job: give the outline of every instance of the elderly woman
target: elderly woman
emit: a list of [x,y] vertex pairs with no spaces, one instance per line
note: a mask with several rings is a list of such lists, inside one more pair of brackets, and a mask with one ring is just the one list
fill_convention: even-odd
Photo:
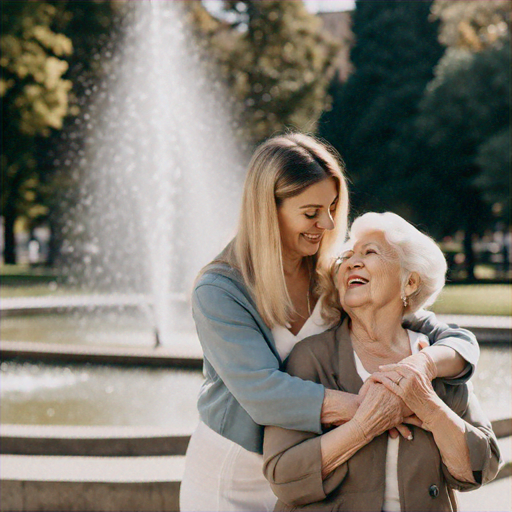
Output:
[[[274,510],[401,511],[450,511],[458,509],[452,489],[471,490],[495,478],[500,465],[500,455],[490,423],[482,412],[469,384],[448,385],[436,378],[433,382],[407,362],[428,343],[425,336],[402,328],[403,317],[433,303],[444,284],[446,265],[442,252],[433,241],[397,215],[369,213],[357,219],[353,224],[346,250],[330,272],[331,282],[336,280],[337,294],[333,293],[334,286],[325,292],[324,308],[328,315],[341,317],[340,305],[349,316],[337,327],[299,342],[288,357],[287,370],[291,375],[323,384],[327,388],[361,395],[362,402],[352,419],[319,435],[271,426],[266,428],[264,443],[264,472],[279,500]],[[386,431],[404,421],[413,425],[411,439],[391,439]]]

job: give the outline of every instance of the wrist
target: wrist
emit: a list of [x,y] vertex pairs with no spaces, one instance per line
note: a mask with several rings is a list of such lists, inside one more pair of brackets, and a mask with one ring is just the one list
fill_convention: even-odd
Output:
[[431,381],[438,377],[438,369],[436,364],[429,352],[430,347],[426,347],[420,351],[417,355],[419,357],[423,357],[425,362],[425,366],[426,374],[427,378]]
[[376,436],[371,433],[371,427],[364,422],[354,416],[346,425],[351,429],[356,443],[366,444],[372,440]]
[[361,400],[359,396],[349,393],[330,389],[326,389],[325,392],[321,415],[321,422],[325,424],[338,424],[352,419],[360,404]]

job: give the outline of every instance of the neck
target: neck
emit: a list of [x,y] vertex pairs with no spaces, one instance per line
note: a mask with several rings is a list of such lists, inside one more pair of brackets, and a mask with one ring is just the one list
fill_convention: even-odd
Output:
[[403,351],[409,351],[409,343],[406,330],[402,326],[402,308],[393,304],[386,307],[376,309],[372,308],[355,308],[349,312],[351,323],[350,327],[352,342],[358,356],[360,351],[380,359],[386,360],[390,358],[395,359],[394,355],[400,353],[404,357]]
[[295,277],[299,275],[303,270],[305,261],[303,257],[299,256],[295,257],[283,254],[282,258],[283,266],[283,270],[286,277]]

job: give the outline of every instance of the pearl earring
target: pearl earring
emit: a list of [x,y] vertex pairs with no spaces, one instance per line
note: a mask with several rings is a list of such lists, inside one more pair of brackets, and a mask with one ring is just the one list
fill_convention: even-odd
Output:
[[407,307],[408,303],[407,296],[403,295],[401,298],[403,302],[404,307]]

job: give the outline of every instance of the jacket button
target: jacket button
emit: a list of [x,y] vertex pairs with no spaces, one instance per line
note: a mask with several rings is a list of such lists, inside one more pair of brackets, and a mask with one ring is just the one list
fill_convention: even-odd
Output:
[[434,484],[429,487],[429,495],[434,499],[438,497],[439,493],[439,489],[437,485]]

